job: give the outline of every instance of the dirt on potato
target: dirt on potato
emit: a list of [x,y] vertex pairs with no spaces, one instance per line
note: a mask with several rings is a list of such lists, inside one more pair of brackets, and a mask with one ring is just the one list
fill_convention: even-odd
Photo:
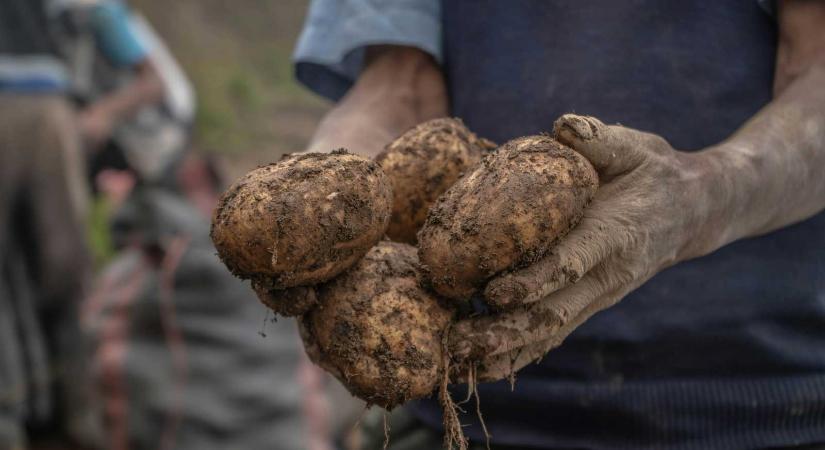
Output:
[[222,195],[213,217],[211,236],[220,257],[232,273],[243,279],[251,279],[255,288],[261,290],[281,289],[310,285],[327,281],[351,267],[384,236],[389,219],[392,200],[390,184],[378,165],[368,159],[340,150],[328,154],[322,153],[301,154],[287,157],[279,162],[255,169],[237,181]]
[[438,300],[419,286],[416,249],[408,245],[382,241],[368,253],[355,267],[339,277],[317,288],[318,304],[304,320],[304,339],[306,345],[314,347],[320,355],[320,364],[336,376],[353,394],[369,403],[389,409],[413,399],[429,396],[439,383],[442,363],[442,336],[452,316],[451,312],[439,304]]
[[463,173],[477,164],[482,158],[484,154],[495,148],[495,144],[474,134],[458,118],[439,118],[422,123],[406,132],[390,144],[375,159],[387,175],[392,185],[394,197],[391,217],[387,232],[390,239],[415,245],[417,232],[425,222],[428,211],[438,197],[457,181]]
[[598,187],[598,177],[594,169],[584,157],[548,136],[541,135],[518,138],[503,145],[441,196],[430,212],[418,236],[419,255],[425,280],[437,293],[459,302],[467,301],[491,277],[505,270],[512,269],[538,260],[579,221]]

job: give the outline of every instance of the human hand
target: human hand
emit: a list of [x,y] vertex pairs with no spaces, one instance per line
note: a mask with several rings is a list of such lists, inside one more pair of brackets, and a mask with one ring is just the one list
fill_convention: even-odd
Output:
[[[366,66],[353,87],[341,101],[323,118],[307,147],[306,152],[327,152],[344,147],[353,153],[372,158],[381,152],[387,144],[408,128],[429,119],[447,115],[447,98],[443,75],[432,57],[417,49],[393,46],[379,46],[368,48]],[[289,316],[301,315],[315,304],[314,289],[310,287],[295,288],[282,291],[270,289],[264,279],[253,282],[253,288],[261,301],[277,313]]]
[[110,114],[109,114],[101,108],[97,108],[93,106],[81,111],[78,116],[78,125],[82,137],[89,150],[96,150],[102,146],[109,138],[113,132],[114,124]]
[[662,137],[619,126],[608,126],[594,118],[569,114],[561,117],[554,125],[555,138],[587,157],[599,173],[600,187],[580,223],[542,259],[531,266],[501,275],[488,283],[484,295],[497,314],[466,319],[454,324],[449,339],[453,357],[463,365],[478,364],[478,381],[490,381],[504,378],[559,345],[574,330],[594,314],[615,304],[658,272],[680,261],[707,253],[718,247],[719,237],[711,217],[718,206],[714,201],[714,184],[707,181],[712,171],[701,153],[685,153],[674,150]]

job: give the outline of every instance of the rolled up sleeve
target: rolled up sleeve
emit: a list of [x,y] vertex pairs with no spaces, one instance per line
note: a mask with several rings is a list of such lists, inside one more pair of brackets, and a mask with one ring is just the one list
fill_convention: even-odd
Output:
[[440,62],[441,58],[441,0],[312,0],[302,34],[299,39],[293,56],[296,78],[310,89],[322,96],[335,100],[340,99],[352,85],[362,69],[366,47],[372,45],[401,45],[415,47],[430,54]]

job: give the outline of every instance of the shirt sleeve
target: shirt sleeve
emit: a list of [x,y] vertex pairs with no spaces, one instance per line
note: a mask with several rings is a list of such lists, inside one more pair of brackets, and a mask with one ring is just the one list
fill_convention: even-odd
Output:
[[293,55],[296,78],[314,92],[333,100],[338,100],[347,92],[357,78],[363,66],[365,49],[369,45],[391,44],[415,47],[430,54],[441,62],[441,0],[312,0],[304,27]]
[[130,13],[126,6],[118,0],[106,0],[96,3],[91,13],[93,30],[101,51],[112,64],[119,67],[128,67],[139,63],[145,59],[149,53],[148,45],[139,38],[130,20]]

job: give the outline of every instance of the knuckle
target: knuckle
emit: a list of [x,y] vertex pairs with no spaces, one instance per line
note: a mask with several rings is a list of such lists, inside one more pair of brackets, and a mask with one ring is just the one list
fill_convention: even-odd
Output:
[[668,141],[661,136],[656,134],[650,133],[643,133],[643,137],[648,149],[655,154],[664,154],[672,152],[672,148]]
[[573,114],[564,114],[554,123],[554,131],[557,136],[563,132],[569,132],[579,139],[585,140],[589,140],[599,136],[603,125],[599,120],[589,116],[584,116]]

